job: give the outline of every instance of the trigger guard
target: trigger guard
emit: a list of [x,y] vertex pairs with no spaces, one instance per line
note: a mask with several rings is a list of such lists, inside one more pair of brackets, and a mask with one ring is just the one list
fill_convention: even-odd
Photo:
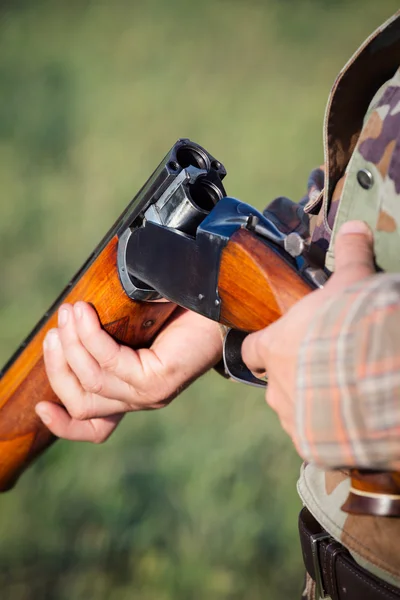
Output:
[[233,329],[229,329],[225,337],[223,349],[223,359],[225,368],[227,373],[233,380],[250,385],[263,388],[267,387],[267,382],[254,376],[252,372],[248,368],[243,361],[241,351],[242,343],[249,333]]

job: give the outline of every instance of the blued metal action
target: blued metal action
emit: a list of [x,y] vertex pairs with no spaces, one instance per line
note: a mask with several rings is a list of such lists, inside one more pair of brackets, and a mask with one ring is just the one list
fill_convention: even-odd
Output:
[[[62,302],[88,301],[95,307],[104,328],[120,342],[137,348],[148,345],[178,305],[206,316],[231,328],[226,338],[224,353],[226,367],[233,378],[256,385],[266,385],[251,374],[241,359],[241,344],[246,333],[266,327],[281,317],[299,300],[313,289],[324,285],[328,273],[311,263],[307,246],[302,239],[281,233],[273,223],[251,206],[227,196],[222,181],[226,174],[224,166],[203,148],[187,139],[177,142],[63,292],[0,373],[0,490],[10,489],[21,472],[55,439],[35,414],[34,406],[41,400],[60,402],[50,388],[45,372],[42,354],[42,342],[47,331],[56,325],[56,310]],[[352,471],[352,491],[344,508],[350,512],[400,516],[400,481],[397,473],[368,474]]]

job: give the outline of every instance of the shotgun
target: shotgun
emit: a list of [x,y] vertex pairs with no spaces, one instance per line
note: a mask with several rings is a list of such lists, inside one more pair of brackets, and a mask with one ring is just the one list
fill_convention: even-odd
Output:
[[[83,300],[94,305],[105,330],[121,343],[136,348],[148,346],[178,305],[219,322],[229,328],[224,345],[225,368],[233,379],[260,386],[266,384],[252,375],[241,360],[241,344],[246,334],[263,328],[275,321],[307,293],[324,284],[328,275],[312,261],[307,247],[297,234],[285,235],[269,220],[254,208],[227,195],[222,182],[226,174],[224,165],[203,148],[187,139],[180,139],[173,147],[68,285],[0,372],[0,492],[12,488],[22,471],[56,439],[37,417],[34,407],[41,400],[60,402],[51,389],[46,376],[42,353],[42,343],[47,331],[56,325],[56,312],[61,303]],[[400,474],[351,470],[351,493],[343,509],[356,514],[400,516]]]

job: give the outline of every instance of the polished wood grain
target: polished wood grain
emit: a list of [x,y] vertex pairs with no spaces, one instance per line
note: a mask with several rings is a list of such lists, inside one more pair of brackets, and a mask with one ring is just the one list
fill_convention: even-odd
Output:
[[[13,486],[22,471],[31,463],[33,459],[52,443],[55,439],[37,416],[34,410],[35,405],[42,400],[58,402],[48,383],[44,367],[42,352],[42,345],[45,335],[50,328],[57,326],[57,315],[55,309],[46,322],[7,370],[0,380],[0,492]],[[175,305],[168,303],[138,303],[131,300],[124,291],[118,278],[117,259],[117,249],[118,239],[115,235],[99,255],[82,274],[73,287],[63,298],[63,302],[73,303],[79,300],[90,302],[95,308],[105,329],[119,341],[133,347],[141,347],[149,344],[157,332],[175,309]]]
[[230,327],[250,332],[261,329],[274,322],[290,309],[298,301],[312,290],[295,271],[287,265],[283,258],[261,240],[245,229],[241,229],[234,234],[222,253],[218,283],[218,289],[221,300],[221,322]]
[[342,507],[343,511],[353,514],[370,514],[378,516],[393,517],[400,517],[400,473],[396,472],[368,471],[354,469],[350,471],[351,479],[351,486],[349,495],[345,503]]
[[[255,331],[267,326],[282,316],[311,289],[280,255],[248,231],[243,229],[234,234],[222,252],[218,284],[218,289],[221,300],[221,323],[245,331]],[[54,438],[36,415],[34,407],[41,400],[58,401],[48,383],[43,364],[42,343],[46,332],[57,324],[56,305],[44,324],[0,379],[0,490],[9,489],[32,460],[53,442]],[[73,303],[82,299],[93,304],[105,329],[120,342],[135,347],[147,346],[175,309],[175,305],[168,303],[136,303],[129,299],[123,290],[118,277],[117,262],[117,236],[115,236],[82,274],[61,301]],[[355,514],[370,514],[388,516],[400,516],[400,474],[351,470],[352,491],[342,509]]]
[[[247,230],[242,229],[233,235],[222,253],[218,286],[221,302],[221,322],[230,327],[250,332],[263,328],[274,322],[284,314],[297,302],[312,290],[279,254]],[[347,512],[360,515],[364,514],[400,517],[400,473],[388,472],[371,472],[353,469],[350,473],[351,483],[351,491],[342,509]]]

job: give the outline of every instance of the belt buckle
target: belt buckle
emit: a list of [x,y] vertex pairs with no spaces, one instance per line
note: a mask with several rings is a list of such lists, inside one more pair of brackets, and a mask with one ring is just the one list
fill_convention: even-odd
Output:
[[326,532],[320,532],[322,533],[315,534],[310,537],[315,579],[316,587],[316,598],[325,599],[328,595],[326,591],[323,586],[320,559],[319,561],[318,547],[320,542],[326,539],[330,539],[333,540],[332,536]]

